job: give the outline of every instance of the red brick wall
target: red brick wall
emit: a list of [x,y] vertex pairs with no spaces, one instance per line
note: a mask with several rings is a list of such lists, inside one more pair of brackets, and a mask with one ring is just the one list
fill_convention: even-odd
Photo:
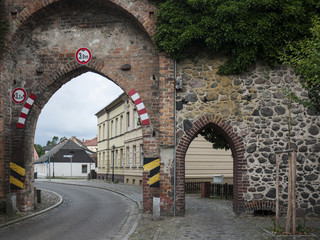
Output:
[[[151,124],[143,128],[144,144],[144,153],[146,157],[160,157],[160,145],[172,145],[173,122],[167,122],[173,119],[172,107],[173,103],[172,87],[174,82],[172,78],[173,64],[172,60],[164,55],[159,55],[156,50],[151,36],[155,30],[155,8],[149,1],[117,0],[106,1],[102,0],[85,1],[77,0],[64,1],[54,0],[37,0],[31,1],[6,0],[5,3],[10,23],[8,39],[4,56],[0,62],[1,97],[0,128],[0,197],[4,196],[9,190],[9,165],[10,161],[22,164],[26,169],[26,188],[18,194],[21,210],[30,210],[33,199],[33,165],[32,161],[33,141],[37,120],[41,110],[53,94],[64,84],[73,78],[88,71],[93,71],[109,78],[122,88],[127,93],[134,88],[139,94],[147,109]],[[17,129],[16,125],[22,106],[13,103],[8,97],[12,90],[18,87],[22,87],[27,91],[27,95],[35,94],[37,98],[28,115],[24,129]],[[75,60],[75,53],[79,47],[88,47],[92,51],[93,59],[85,66],[79,65]],[[145,181],[144,186],[144,210],[148,212],[152,211],[152,196],[159,196],[159,189],[150,189]],[[82,36],[67,40],[67,36],[74,28]],[[88,43],[92,43],[96,39],[103,41],[113,40],[111,44],[93,44],[89,47]],[[120,70],[122,64],[131,64],[131,71]],[[161,109],[170,109],[164,115],[160,121]],[[96,38],[90,39],[94,33],[101,30]],[[159,102],[160,98],[165,98],[165,102]],[[111,14],[104,14],[111,9]],[[108,28],[111,24],[115,28]],[[160,124],[165,123],[165,128]],[[115,29],[119,31],[110,32]],[[37,39],[41,35],[41,40]]]

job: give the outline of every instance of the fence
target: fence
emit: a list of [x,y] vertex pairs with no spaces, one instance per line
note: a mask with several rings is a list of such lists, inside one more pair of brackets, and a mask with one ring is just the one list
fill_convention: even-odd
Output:
[[[210,184],[210,196],[223,198],[228,199],[232,199],[233,197],[233,185],[231,184]],[[186,182],[185,185],[185,192],[188,193],[200,193],[201,191],[201,182]]]
[[185,182],[185,192],[188,193],[200,193],[201,191],[201,182]]

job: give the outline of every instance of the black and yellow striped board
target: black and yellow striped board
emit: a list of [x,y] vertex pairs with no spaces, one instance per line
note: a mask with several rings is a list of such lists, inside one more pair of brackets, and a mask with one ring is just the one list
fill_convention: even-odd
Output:
[[17,164],[12,162],[10,164],[10,184],[12,189],[24,189],[24,183],[25,173],[25,169]]
[[144,171],[149,171],[150,173],[148,177],[149,177],[149,179],[148,183],[150,186],[151,187],[160,187],[160,158],[144,158]]

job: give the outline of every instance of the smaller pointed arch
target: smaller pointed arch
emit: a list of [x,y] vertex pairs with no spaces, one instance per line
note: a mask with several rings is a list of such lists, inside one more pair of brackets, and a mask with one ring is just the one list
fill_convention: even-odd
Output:
[[249,185],[249,183],[245,176],[245,168],[246,164],[244,156],[245,151],[245,147],[241,137],[240,137],[234,132],[230,121],[226,121],[216,115],[206,115],[191,123],[190,127],[180,139],[176,149],[176,171],[178,178],[177,177],[176,210],[180,216],[185,210],[185,159],[188,148],[192,141],[200,132],[203,128],[211,127],[220,133],[226,140],[232,152],[233,162],[233,177],[234,181],[233,196],[233,209],[236,214],[239,214],[244,211],[244,198],[243,196]]

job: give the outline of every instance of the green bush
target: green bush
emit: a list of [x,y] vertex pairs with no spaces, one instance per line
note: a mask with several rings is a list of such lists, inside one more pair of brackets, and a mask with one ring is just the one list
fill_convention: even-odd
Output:
[[158,6],[157,17],[157,32],[155,35],[155,40],[160,51],[164,51],[170,54],[175,59],[181,59],[194,56],[198,51],[199,48],[222,52],[228,57],[226,63],[220,67],[218,74],[238,74],[248,70],[249,66],[259,59],[264,61],[271,65],[278,64],[279,52],[286,46],[287,42],[297,41],[311,34],[309,31],[314,16],[319,15],[320,3],[315,0],[164,0],[160,1],[152,0]]

